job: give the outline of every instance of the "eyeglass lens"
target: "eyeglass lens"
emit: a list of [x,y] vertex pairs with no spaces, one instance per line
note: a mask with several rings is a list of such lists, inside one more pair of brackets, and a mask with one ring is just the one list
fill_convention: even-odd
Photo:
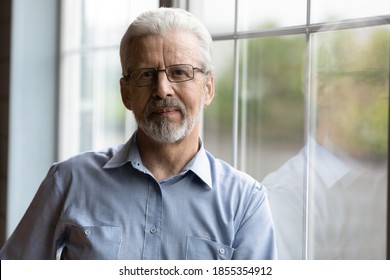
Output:
[[187,64],[180,64],[176,65],[171,65],[166,67],[165,69],[145,68],[132,71],[129,76],[134,86],[148,86],[152,85],[156,83],[159,72],[165,72],[169,81],[172,82],[183,82],[188,81],[194,78],[194,66]]

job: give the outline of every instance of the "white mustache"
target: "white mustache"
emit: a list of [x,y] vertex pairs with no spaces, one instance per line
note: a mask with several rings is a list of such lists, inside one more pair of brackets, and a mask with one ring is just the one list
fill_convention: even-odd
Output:
[[171,98],[165,99],[152,98],[148,103],[145,110],[145,117],[148,118],[154,111],[163,109],[169,107],[173,107],[179,110],[183,117],[186,116],[186,109],[184,104],[179,100]]

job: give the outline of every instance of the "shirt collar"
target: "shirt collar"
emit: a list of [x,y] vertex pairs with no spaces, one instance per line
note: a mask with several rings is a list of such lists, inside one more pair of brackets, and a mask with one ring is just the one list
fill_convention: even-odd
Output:
[[[136,143],[136,131],[129,140],[124,144],[115,149],[112,158],[105,164],[103,168],[108,169],[113,168],[117,168],[122,166],[129,162],[136,169],[142,172],[146,173],[150,173],[142,163],[137,144]],[[200,146],[199,150],[195,156],[186,166],[181,173],[182,174],[191,171],[196,175],[211,189],[212,187],[212,182],[211,169],[210,162],[205,149],[204,150],[203,142],[199,139]]]
[[348,176],[352,176],[354,175],[350,167],[336,156],[325,148],[313,140],[311,140],[311,147],[314,148],[314,158],[311,159],[316,161],[314,166],[317,175],[328,188],[334,187],[337,184],[342,182],[340,181]]
[[124,144],[119,146],[113,151],[113,155],[103,167],[104,169],[116,168],[120,167],[127,163],[132,161],[132,158],[136,158],[134,157],[136,156],[132,155],[132,150],[131,148],[132,144],[135,140],[135,134]]
[[200,148],[198,152],[195,156],[193,160],[187,165],[187,168],[193,172],[195,174],[211,189],[212,187],[212,179],[210,161],[204,148],[203,142],[199,138]]

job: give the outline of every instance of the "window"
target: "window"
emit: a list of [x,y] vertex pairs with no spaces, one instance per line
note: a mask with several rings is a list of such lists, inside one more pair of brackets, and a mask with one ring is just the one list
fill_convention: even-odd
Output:
[[[353,9],[350,1],[288,0],[269,1],[231,0],[227,1],[190,1],[189,9],[201,19],[212,33],[215,42],[216,96],[212,105],[205,111],[204,134],[205,145],[213,153],[252,175],[267,187],[276,228],[279,257],[285,259],[386,259],[387,187],[389,76],[390,54],[390,4],[383,1],[353,1]],[[214,13],[222,8],[225,13]]]
[[[280,259],[386,259],[388,212],[388,165],[390,33],[390,2],[379,0],[353,0],[353,9],[349,0],[273,0],[212,0],[172,1],[175,5],[189,10],[205,23],[214,38],[214,61],[216,80],[216,95],[212,104],[204,112],[203,137],[206,148],[218,157],[247,172],[266,186],[275,223]],[[120,39],[131,20],[142,11],[159,6],[159,1],[139,1],[131,0],[100,1],[84,0],[80,1],[62,0],[63,21],[61,59],[60,139],[60,160],[84,150],[101,148],[126,141],[135,127],[131,114],[126,113],[120,100],[119,87],[120,68],[118,51]]]
[[125,112],[120,98],[119,81],[121,74],[119,55],[119,43],[130,22],[142,11],[158,7],[158,1],[115,0],[111,1],[99,0],[62,0],[62,11],[63,19],[62,24],[60,94],[59,159],[64,159],[80,152],[92,149],[98,149],[124,142],[134,129],[135,125],[131,114]]

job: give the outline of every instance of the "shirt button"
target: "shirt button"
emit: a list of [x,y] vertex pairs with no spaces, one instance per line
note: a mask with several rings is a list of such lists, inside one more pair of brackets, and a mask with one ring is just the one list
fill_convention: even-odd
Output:
[[85,235],[90,235],[91,231],[88,229],[84,231]]
[[219,254],[224,255],[225,253],[225,249],[224,248],[220,248],[219,250]]
[[150,229],[150,233],[155,234],[157,231],[158,230],[154,227],[153,227]]

